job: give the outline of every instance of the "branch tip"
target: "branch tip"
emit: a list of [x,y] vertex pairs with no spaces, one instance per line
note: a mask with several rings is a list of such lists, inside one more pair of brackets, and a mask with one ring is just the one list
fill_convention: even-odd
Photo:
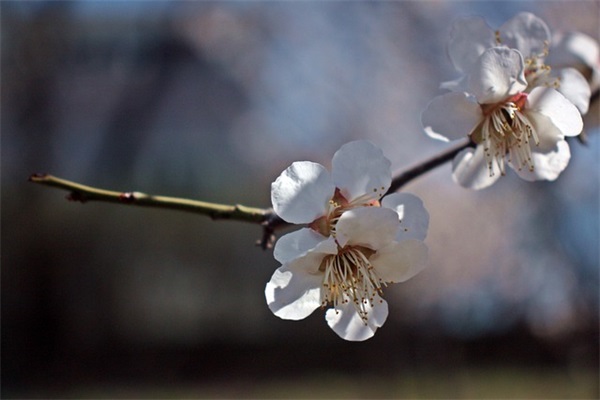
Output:
[[28,181],[33,182],[37,182],[46,178],[50,175],[46,173],[34,173],[29,176]]

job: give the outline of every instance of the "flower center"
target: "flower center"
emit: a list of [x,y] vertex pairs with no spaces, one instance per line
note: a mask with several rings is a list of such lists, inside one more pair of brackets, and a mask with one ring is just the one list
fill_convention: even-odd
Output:
[[336,187],[333,198],[329,200],[329,209],[327,214],[317,219],[310,224],[309,227],[325,236],[336,236],[335,227],[343,212],[360,207],[375,206],[380,206],[379,200],[373,198],[374,194],[377,194],[377,198],[382,197],[384,188],[382,187],[379,194],[377,189],[373,189],[373,193],[368,193],[357,198],[349,202],[341,193],[340,189]]
[[539,139],[536,131],[532,123],[522,111],[526,103],[527,93],[520,93],[501,103],[492,105],[481,105],[485,117],[477,130],[472,133],[471,138],[475,143],[483,145],[484,152],[490,176],[494,176],[493,162],[496,163],[503,176],[505,173],[505,160],[520,170],[526,166],[530,171],[534,170],[531,148],[531,143],[539,144]]
[[368,306],[373,307],[374,298],[378,295],[382,295],[382,287],[387,285],[378,276],[374,268],[368,260],[376,251],[360,246],[347,246],[340,249],[337,254],[325,257],[321,263],[319,270],[324,272],[323,286],[325,290],[325,295],[322,303],[322,307],[332,304],[334,308],[352,301],[356,310],[366,325],[368,318]]

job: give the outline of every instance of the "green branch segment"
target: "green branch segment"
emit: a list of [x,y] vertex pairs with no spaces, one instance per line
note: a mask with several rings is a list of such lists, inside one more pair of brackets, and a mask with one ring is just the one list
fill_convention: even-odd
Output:
[[167,209],[185,211],[208,216],[213,219],[227,219],[262,224],[271,219],[274,212],[270,209],[264,209],[239,205],[226,205],[174,197],[150,195],[139,192],[122,192],[106,190],[84,185],[46,174],[35,174],[30,176],[29,181],[40,184],[66,190],[70,192],[66,199],[84,203],[88,201],[98,201],[145,207]]

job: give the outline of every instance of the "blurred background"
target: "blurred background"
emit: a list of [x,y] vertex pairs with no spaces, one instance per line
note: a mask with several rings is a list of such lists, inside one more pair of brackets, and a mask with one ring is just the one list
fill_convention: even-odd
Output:
[[270,206],[270,183],[294,160],[313,160],[329,167],[332,155],[344,142],[366,138],[381,146],[397,171],[449,147],[423,135],[419,114],[438,91],[439,83],[456,77],[444,47],[453,18],[481,14],[494,29],[520,11],[530,11],[543,18],[554,32],[578,30],[598,39],[600,12],[598,1],[474,2],[191,2],[131,1],[35,2],[1,1],[2,256],[2,398],[285,398],[598,398],[599,334],[599,145],[596,102],[586,120],[587,146],[573,140],[571,164],[556,182],[525,183],[512,173],[488,190],[473,192],[452,183],[449,163],[404,187],[422,198],[431,216],[429,233],[430,267],[412,280],[386,289],[391,315],[373,338],[363,343],[344,342],[327,327],[322,310],[301,321],[282,321],[269,311],[262,290],[279,263],[253,243],[262,235],[259,226],[170,211],[131,208],[110,204],[66,202],[66,192],[27,183],[29,174],[41,171],[101,188],[185,197],[208,201],[263,207]]

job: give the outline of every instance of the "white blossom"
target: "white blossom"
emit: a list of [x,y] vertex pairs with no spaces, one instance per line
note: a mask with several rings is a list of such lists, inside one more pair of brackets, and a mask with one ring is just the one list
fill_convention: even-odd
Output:
[[426,265],[427,248],[423,241],[426,235],[429,217],[420,199],[413,195],[396,193],[381,198],[391,183],[390,163],[378,148],[366,141],[357,141],[345,145],[334,155],[331,176],[322,165],[308,162],[295,162],[278,177],[271,187],[274,211],[287,222],[308,224],[308,226],[285,235],[276,242],[274,256],[281,264],[265,287],[265,295],[269,307],[274,314],[283,319],[298,320],[305,318],[318,308],[330,308],[326,313],[327,324],[343,339],[360,342],[373,336],[378,327],[382,326],[388,315],[388,304],[383,298],[383,290],[389,283],[405,281],[420,272]]
[[[448,53],[451,61],[457,70],[463,75],[456,80],[442,83],[441,87],[447,89],[455,91],[464,91],[467,85],[466,76],[470,74],[472,69],[477,67],[479,57],[489,48],[500,46],[518,50],[523,57],[524,63],[524,74],[528,85],[523,91],[530,92],[537,87],[551,87],[557,90],[577,107],[583,115],[588,111],[591,88],[586,79],[578,70],[563,62],[565,52],[557,64],[560,68],[554,70],[546,63],[551,47],[551,33],[545,22],[530,12],[522,12],[505,22],[496,32],[489,27],[483,18],[477,17],[471,17],[459,19],[453,24],[448,45]],[[591,60],[593,44],[580,37],[567,37],[564,45],[581,56],[586,52],[586,61],[595,62],[598,69],[598,59]]]
[[[553,87],[539,86],[528,91],[529,84],[526,78],[526,69],[522,55],[518,50],[502,47],[492,47],[484,51],[469,68],[469,73],[463,78],[464,91],[448,93],[435,98],[422,114],[422,122],[428,136],[446,141],[460,139],[467,134],[477,147],[466,149],[457,155],[453,164],[453,178],[462,185],[474,189],[481,189],[489,186],[506,173],[506,165],[514,169],[521,178],[528,180],[555,180],[566,167],[570,158],[570,151],[564,137],[578,135],[583,127],[582,118],[577,108]],[[530,43],[527,48],[537,48]]]

